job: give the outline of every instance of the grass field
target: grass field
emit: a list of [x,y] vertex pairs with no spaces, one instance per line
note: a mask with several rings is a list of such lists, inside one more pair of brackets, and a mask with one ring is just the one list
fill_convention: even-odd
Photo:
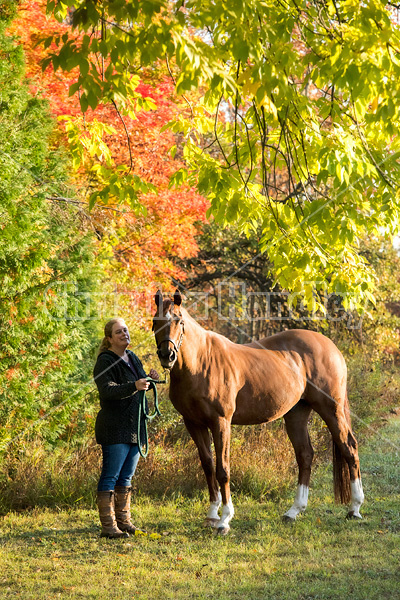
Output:
[[286,497],[274,502],[261,502],[242,495],[234,496],[236,513],[230,535],[224,538],[214,536],[211,531],[202,527],[206,506],[206,495],[201,493],[191,499],[181,496],[163,501],[145,497],[138,498],[133,510],[135,521],[146,526],[153,536],[137,537],[122,541],[100,539],[96,511],[80,509],[61,510],[37,509],[21,513],[9,513],[1,519],[0,568],[0,598],[46,599],[59,598],[128,599],[152,600],[156,598],[175,599],[302,599],[378,600],[400,598],[400,419],[392,419],[362,448],[361,457],[366,498],[363,521],[345,521],[346,508],[332,504],[331,465],[321,466],[313,475],[310,503],[307,512],[293,525],[284,524],[280,518],[293,498]]

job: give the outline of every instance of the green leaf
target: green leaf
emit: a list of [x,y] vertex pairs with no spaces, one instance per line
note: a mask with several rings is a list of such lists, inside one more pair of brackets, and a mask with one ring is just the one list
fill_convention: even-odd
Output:
[[[72,40],[76,30],[51,58],[54,68],[70,69],[79,56],[82,111],[113,100],[134,114],[143,109],[157,110],[151,101],[137,96],[138,74],[147,70],[157,78],[167,55],[177,94],[184,94],[192,108],[185,113],[178,101],[175,120],[166,125],[182,144],[184,168],[173,175],[171,186],[196,185],[198,191],[208,197],[214,217],[221,223],[263,224],[268,220],[269,253],[278,266],[282,284],[296,286],[301,268],[330,285],[333,275],[331,265],[346,265],[337,272],[336,281],[348,289],[361,279],[371,280],[372,269],[357,252],[365,235],[375,235],[379,227],[391,232],[400,226],[396,189],[400,171],[394,153],[398,151],[398,131],[400,124],[400,98],[398,92],[400,64],[394,49],[400,47],[398,27],[388,7],[380,2],[304,2],[298,6],[266,0],[253,3],[190,1],[183,12],[159,0],[140,2],[108,2],[101,5],[110,26],[105,41],[96,36],[100,17],[98,3],[78,1],[73,21],[79,33],[85,34],[80,48]],[[95,51],[111,57],[103,82],[98,76]],[[288,191],[301,187],[305,188],[283,208]],[[66,4],[49,4],[59,18]],[[73,160],[80,161],[80,148],[76,143]],[[97,140],[90,148],[96,157]],[[384,196],[390,181],[390,199]],[[289,247],[280,240],[290,237]],[[291,260],[296,267],[291,275]],[[97,176],[107,176],[99,169]]]

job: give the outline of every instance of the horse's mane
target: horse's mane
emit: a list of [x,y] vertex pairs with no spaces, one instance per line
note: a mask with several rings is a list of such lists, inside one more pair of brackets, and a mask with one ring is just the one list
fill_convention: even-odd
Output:
[[173,304],[173,300],[171,298],[167,298],[163,300],[163,312],[164,312],[169,310],[171,305]]

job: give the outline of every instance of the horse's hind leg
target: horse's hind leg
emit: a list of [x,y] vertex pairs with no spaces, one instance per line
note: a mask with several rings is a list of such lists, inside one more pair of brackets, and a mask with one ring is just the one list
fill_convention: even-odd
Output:
[[325,393],[318,406],[313,404],[314,409],[320,415],[327,425],[331,433],[333,441],[333,464],[334,478],[335,500],[344,504],[350,503],[348,518],[361,518],[360,510],[364,497],[361,480],[360,467],[357,442],[352,432],[347,394],[345,391],[343,400],[337,400]]
[[198,425],[184,418],[185,425],[197,447],[202,467],[206,478],[209,491],[210,501],[210,505],[204,523],[205,526],[217,527],[220,519],[218,512],[222,500],[215,473],[211,445],[211,439],[209,431],[207,427]]
[[283,515],[283,520],[288,521],[294,521],[298,514],[306,509],[307,504],[312,461],[314,453],[309,436],[307,426],[309,415],[311,411],[311,407],[301,401],[284,416],[287,432],[294,449],[299,470],[297,491],[294,502],[290,509]]

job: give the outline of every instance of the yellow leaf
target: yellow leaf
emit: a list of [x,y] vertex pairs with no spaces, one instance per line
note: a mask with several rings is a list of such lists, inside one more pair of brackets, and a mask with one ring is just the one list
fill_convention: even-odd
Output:
[[243,91],[244,95],[255,96],[261,84],[257,80],[256,82],[246,81],[245,85],[243,87]]
[[257,103],[261,106],[265,106],[264,107],[268,113],[273,114],[276,118],[277,116],[277,110],[275,105],[266,93],[259,103]]

